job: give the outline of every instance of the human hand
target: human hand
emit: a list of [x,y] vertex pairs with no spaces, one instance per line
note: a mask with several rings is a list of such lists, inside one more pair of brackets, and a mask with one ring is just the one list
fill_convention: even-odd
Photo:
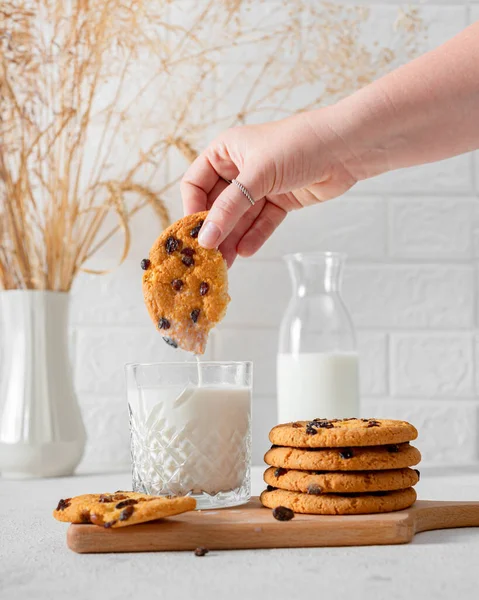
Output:
[[[277,122],[233,128],[226,131],[213,141],[193,163],[184,175],[181,186],[185,215],[211,209],[199,235],[198,242],[206,248],[219,247],[230,267],[237,255],[250,257],[260,248],[280,224],[288,212],[336,197],[347,191],[356,181],[341,161],[344,144],[327,123],[328,108],[308,113],[302,113]],[[237,186],[223,180],[235,178],[244,185],[255,201],[254,207]]]

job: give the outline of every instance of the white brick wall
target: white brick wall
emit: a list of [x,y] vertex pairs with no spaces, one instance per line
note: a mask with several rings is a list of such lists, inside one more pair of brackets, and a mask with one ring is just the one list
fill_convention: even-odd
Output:
[[[232,304],[208,351],[217,360],[253,359],[255,366],[253,442],[254,460],[259,464],[268,445],[267,432],[275,422],[275,359],[278,326],[290,293],[289,277],[280,257],[287,252],[326,249],[349,253],[343,292],[357,326],[364,416],[405,417],[417,425],[421,433],[419,444],[426,464],[479,464],[479,368],[475,367],[479,348],[479,271],[474,260],[479,256],[479,153],[421,167],[398,171],[362,183],[340,200],[291,214],[266,246],[253,259],[237,261],[230,273]],[[106,277],[81,276],[74,287],[72,313],[75,378],[90,438],[82,470],[117,470],[129,467],[127,422],[122,372],[125,361],[166,360],[171,354],[150,324],[141,298],[139,262],[160,230],[147,212],[135,219],[133,246],[128,262]],[[420,12],[429,26],[428,47],[436,46],[479,17],[479,2],[421,2]],[[381,27],[387,40],[400,2],[385,0],[379,3],[370,2],[374,31]],[[278,3],[272,2],[254,15],[263,28],[270,18],[285,19]],[[97,259],[111,268],[122,242],[115,240]],[[174,219],[182,215],[179,194],[177,189],[166,196]],[[238,103],[241,86],[226,97],[220,110],[230,114]],[[220,92],[229,71],[226,64],[217,72],[216,90]],[[170,169],[179,174],[186,168],[183,158],[171,160]],[[245,60],[245,53],[231,52],[226,59],[235,63]],[[175,20],[187,19],[187,9],[175,9]],[[300,95],[291,102],[308,101]]]

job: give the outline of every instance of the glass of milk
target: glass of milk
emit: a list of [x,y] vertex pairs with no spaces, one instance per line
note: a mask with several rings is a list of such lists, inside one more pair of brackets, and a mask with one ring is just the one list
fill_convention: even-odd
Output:
[[245,504],[250,498],[252,362],[180,362],[179,363],[133,364],[125,365],[130,424],[133,490],[153,495],[190,495],[195,498],[199,509],[228,507]]
[[359,416],[359,371],[354,328],[348,311],[341,296],[342,273],[346,255],[330,252],[288,254],[285,258],[292,280],[293,293],[281,324],[277,365],[277,394],[279,423],[283,423],[298,420],[311,420],[315,418],[346,418]]

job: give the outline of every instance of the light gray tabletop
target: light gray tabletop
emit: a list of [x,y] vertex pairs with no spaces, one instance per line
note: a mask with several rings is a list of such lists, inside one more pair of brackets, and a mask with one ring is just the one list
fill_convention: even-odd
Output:
[[[277,600],[316,599],[393,600],[399,598],[466,600],[479,598],[479,528],[420,533],[410,545],[392,546],[211,552],[203,558],[195,557],[192,552],[92,555],[78,555],[67,549],[65,541],[66,525],[55,521],[50,514],[59,498],[84,493],[131,488],[130,477],[125,473],[31,481],[8,481],[0,479],[0,600],[53,600],[67,598],[71,600],[118,600],[132,598],[253,600],[257,598]],[[424,470],[417,489],[420,499],[479,500],[479,472],[452,469],[446,472]],[[255,468],[253,474],[253,494],[262,490],[261,469]]]

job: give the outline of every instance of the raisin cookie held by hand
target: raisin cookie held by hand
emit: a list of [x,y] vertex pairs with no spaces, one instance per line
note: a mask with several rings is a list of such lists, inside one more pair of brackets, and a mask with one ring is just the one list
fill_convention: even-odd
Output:
[[204,212],[185,217],[174,223],[163,232],[153,245],[149,254],[149,258],[142,261],[142,267],[145,271],[143,278],[143,292],[146,305],[151,318],[167,344],[198,354],[204,354],[209,331],[225,316],[229,300],[228,289],[227,266],[219,250],[202,248],[196,239],[208,212]]

